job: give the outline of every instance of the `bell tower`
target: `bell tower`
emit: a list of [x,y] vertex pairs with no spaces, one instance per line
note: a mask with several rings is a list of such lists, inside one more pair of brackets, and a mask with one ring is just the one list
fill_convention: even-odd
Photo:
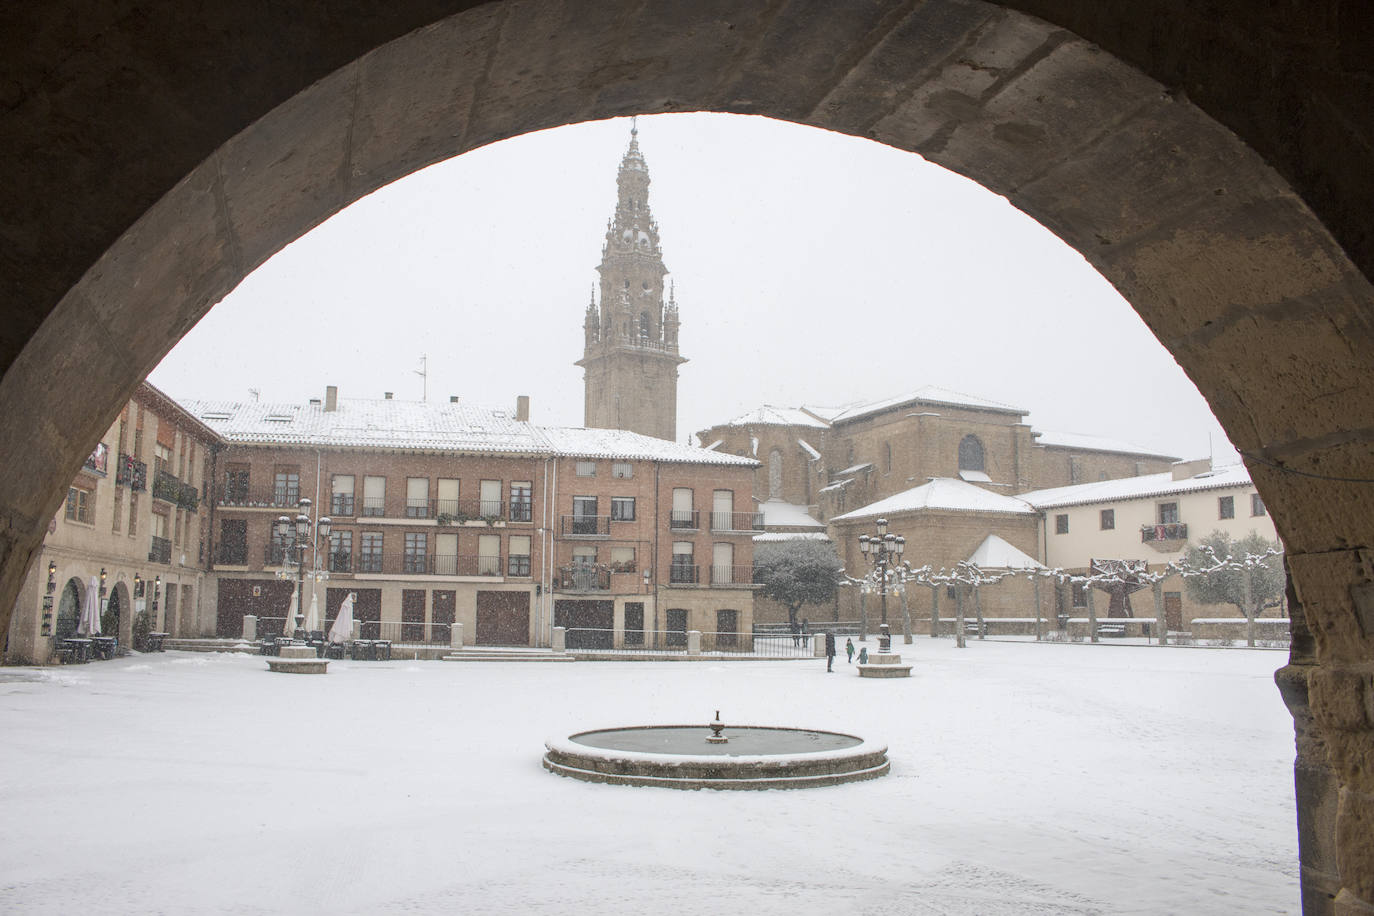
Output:
[[595,287],[584,318],[584,355],[576,364],[584,369],[584,426],[591,428],[623,429],[673,441],[676,436],[676,397],[678,365],[687,361],[678,354],[678,309],[671,286],[665,301],[664,278],[668,271],[663,262],[658,227],[651,214],[648,199],[650,181],[647,166],[637,143],[637,124],[632,127],[629,146],[621,162],[617,179],[618,195],[614,215],[609,221],[599,267],[599,306]]

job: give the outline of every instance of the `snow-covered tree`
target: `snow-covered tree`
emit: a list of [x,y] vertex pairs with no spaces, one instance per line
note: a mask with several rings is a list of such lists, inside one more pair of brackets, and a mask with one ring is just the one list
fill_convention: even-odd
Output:
[[810,603],[824,603],[834,599],[838,585],[842,580],[842,567],[832,542],[810,539],[794,539],[783,541],[761,543],[755,546],[754,565],[755,583],[761,586],[758,594],[777,601],[787,608],[790,625],[794,628],[798,625],[797,614],[803,605]]
[[1214,604],[1225,603],[1235,605],[1247,619],[1247,645],[1254,646],[1254,621],[1264,608],[1281,604],[1285,582],[1280,546],[1253,532],[1237,542],[1218,529],[1190,547],[1179,565],[1190,598],[1201,603]]

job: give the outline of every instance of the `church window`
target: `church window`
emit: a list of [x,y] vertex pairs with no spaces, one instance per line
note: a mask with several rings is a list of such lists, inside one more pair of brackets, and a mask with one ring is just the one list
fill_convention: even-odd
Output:
[[775,448],[770,451],[768,461],[768,488],[769,498],[778,499],[782,498],[783,456],[781,449]]
[[892,448],[890,443],[884,443],[884,473],[887,474],[891,473],[892,469]]
[[639,329],[640,337],[645,340],[650,339],[652,335],[651,320],[648,312],[641,313],[639,324]]
[[984,449],[980,441],[976,436],[968,435],[961,440],[958,447],[958,464],[959,470],[980,471],[985,471]]

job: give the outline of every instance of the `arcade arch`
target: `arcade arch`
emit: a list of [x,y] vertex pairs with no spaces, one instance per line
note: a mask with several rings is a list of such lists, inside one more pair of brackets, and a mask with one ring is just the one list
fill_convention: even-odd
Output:
[[[36,43],[7,57],[33,68],[33,78],[8,81],[1,123],[16,149],[43,150],[11,179],[15,244],[4,258],[7,291],[20,306],[3,342],[0,394],[0,624],[69,480],[134,386],[207,309],[275,251],[357,198],[423,166],[507,136],[575,121],[623,114],[698,109],[759,113],[862,136],[919,154],[1003,194],[1074,247],[1122,292],[1202,391],[1247,463],[1289,549],[1295,614],[1294,663],[1279,679],[1296,720],[1304,898],[1310,912],[1363,911],[1374,897],[1374,772],[1362,765],[1374,746],[1369,667],[1374,651],[1374,516],[1367,508],[1374,471],[1374,375],[1368,161],[1371,115],[1340,92],[1365,35],[1333,5],[1325,18],[1224,2],[1202,18],[1181,1],[1171,11],[1038,0],[1016,3],[1076,28],[1079,34],[996,4],[954,0],[917,4],[739,5],[736,14],[618,0],[597,3],[392,4],[346,29],[306,20],[279,31],[267,3],[236,8],[264,64],[231,98],[215,92],[223,73],[165,74],[186,58],[155,40],[148,59],[124,61],[144,46],[120,40],[120,28],[159,28],[157,3],[138,22],[92,30],[78,56]],[[190,93],[193,104],[145,105],[137,123],[105,110],[110,84],[102,67],[120,71],[141,93]],[[282,46],[315,29],[324,37],[298,57]],[[78,139],[44,133],[73,123],[87,126]],[[102,91],[53,91],[63,80]],[[1134,59],[1165,83],[1125,64]],[[1245,47],[1272,60],[1247,61]]]

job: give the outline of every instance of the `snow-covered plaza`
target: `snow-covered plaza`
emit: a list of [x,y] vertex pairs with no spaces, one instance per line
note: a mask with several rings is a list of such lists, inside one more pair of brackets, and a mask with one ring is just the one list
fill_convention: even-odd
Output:
[[[530,663],[332,662],[326,677],[271,674],[260,656],[168,652],[61,669],[0,669],[1,760],[0,911],[19,913],[558,913],[1243,914],[1299,912],[1291,721],[1271,679],[1285,652],[977,641],[961,652],[948,639],[893,646],[916,664],[910,680],[861,679],[841,656],[832,675],[823,661]],[[540,765],[544,739],[599,726],[707,722],[718,708],[725,722],[797,726],[850,732],[888,743],[892,773],[878,780],[811,790],[748,792],[682,791],[589,784],[550,775]]]

